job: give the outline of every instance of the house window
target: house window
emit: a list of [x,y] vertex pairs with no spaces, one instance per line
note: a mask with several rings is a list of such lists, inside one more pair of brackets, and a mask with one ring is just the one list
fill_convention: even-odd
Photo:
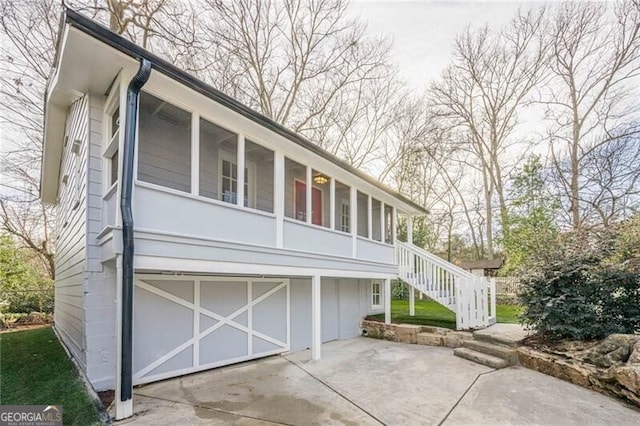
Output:
[[107,144],[104,150],[103,155],[105,159],[106,178],[105,179],[109,190],[117,182],[119,170],[119,150],[120,128],[120,117],[119,100],[117,96],[116,96],[111,99],[107,108],[106,120],[107,132]]
[[[221,173],[220,177],[221,187],[220,192],[222,196],[222,201],[234,204],[237,204],[238,181],[237,172],[237,163],[223,154],[221,156]],[[247,206],[248,204],[249,197],[253,195],[250,190],[249,183],[252,177],[249,172],[249,168],[245,166],[244,198],[244,205]]]
[[373,281],[371,284],[371,307],[374,308],[379,308],[381,305],[381,282],[377,281]]
[[340,217],[340,230],[344,232],[350,232],[350,206],[348,202],[343,201],[341,204]]

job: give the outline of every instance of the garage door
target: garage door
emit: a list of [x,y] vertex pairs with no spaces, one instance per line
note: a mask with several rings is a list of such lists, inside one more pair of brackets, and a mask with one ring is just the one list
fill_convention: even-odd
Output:
[[134,318],[134,384],[141,384],[198,371],[284,352],[290,350],[290,300],[289,279],[261,279],[206,277],[166,277],[155,275],[136,275]]

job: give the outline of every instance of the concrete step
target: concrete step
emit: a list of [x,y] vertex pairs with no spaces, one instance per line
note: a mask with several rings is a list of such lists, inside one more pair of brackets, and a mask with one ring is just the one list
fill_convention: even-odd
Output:
[[495,324],[487,328],[475,331],[473,334],[475,340],[512,347],[516,347],[520,346],[525,338],[527,337],[528,333],[522,326],[515,324]]
[[468,348],[462,347],[454,349],[454,355],[492,368],[497,369],[508,367],[511,364],[507,360],[483,353]]
[[503,359],[509,362],[510,366],[517,363],[517,351],[511,347],[504,346],[476,340],[466,340],[462,342],[464,347],[472,350]]
[[446,335],[441,333],[422,332],[417,334],[417,344],[421,345],[438,346],[445,346],[446,342]]

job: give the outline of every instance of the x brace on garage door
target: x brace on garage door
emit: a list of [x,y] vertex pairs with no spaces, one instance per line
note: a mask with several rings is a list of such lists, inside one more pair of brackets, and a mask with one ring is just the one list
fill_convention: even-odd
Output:
[[135,286],[134,333],[134,384],[141,384],[284,352],[290,351],[290,284],[288,279],[268,278],[143,275],[136,275]]

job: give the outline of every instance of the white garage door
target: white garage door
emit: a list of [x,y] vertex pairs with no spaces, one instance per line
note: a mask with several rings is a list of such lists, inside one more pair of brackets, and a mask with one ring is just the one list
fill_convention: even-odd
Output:
[[217,277],[182,277],[150,275],[136,275],[134,317],[134,384],[140,384],[279,353],[290,350],[290,300],[289,279],[265,279]]

